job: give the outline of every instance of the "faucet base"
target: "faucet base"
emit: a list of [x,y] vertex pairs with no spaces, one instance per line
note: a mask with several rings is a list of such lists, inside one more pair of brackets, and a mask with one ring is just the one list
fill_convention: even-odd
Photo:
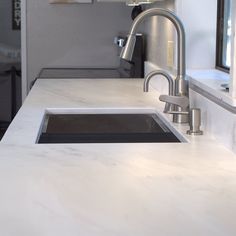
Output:
[[188,130],[187,133],[189,135],[194,135],[192,136],[196,135],[195,136],[199,135],[203,135],[203,131],[198,130],[200,131],[196,131]]
[[182,124],[185,123],[189,123],[189,115],[187,114],[173,114],[173,122],[176,123]]

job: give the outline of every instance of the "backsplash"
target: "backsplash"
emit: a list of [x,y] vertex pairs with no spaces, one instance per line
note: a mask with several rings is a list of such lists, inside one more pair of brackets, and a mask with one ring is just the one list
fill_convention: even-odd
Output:
[[189,104],[193,107],[197,107],[201,108],[202,114],[202,126],[205,131],[211,134],[218,140],[231,150],[236,153],[236,115],[228,111],[215,103],[211,101],[194,91],[190,89],[190,98],[191,104]]
[[[158,17],[156,16],[146,20],[145,25],[146,32],[147,36],[147,45],[146,60],[159,66],[165,69],[167,69],[168,68],[167,63],[167,53],[166,53],[168,45],[168,41],[173,42],[174,38],[174,28],[171,22],[163,17]],[[153,3],[151,6],[147,6],[146,9],[155,7],[167,9],[174,11],[175,7],[175,0],[165,0],[167,1]]]

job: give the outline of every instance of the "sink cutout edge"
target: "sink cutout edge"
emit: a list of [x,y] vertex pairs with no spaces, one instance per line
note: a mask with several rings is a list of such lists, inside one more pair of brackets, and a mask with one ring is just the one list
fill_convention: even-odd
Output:
[[[176,137],[181,142],[177,144],[180,144],[189,143],[189,140],[179,131],[173,125],[171,121],[170,122],[166,116],[157,110],[153,108],[48,108],[44,110],[44,114],[41,121],[40,127],[38,131],[37,138],[35,141],[36,144],[39,144],[39,140],[42,133],[45,128],[45,125],[47,125],[47,120],[45,123],[45,119],[46,121],[48,115],[65,115],[69,114],[73,115],[88,114],[155,114],[167,127]],[[84,144],[82,143],[63,143],[66,144]],[[104,143],[107,144],[115,144],[113,143]],[[93,143],[96,144],[98,143]]]

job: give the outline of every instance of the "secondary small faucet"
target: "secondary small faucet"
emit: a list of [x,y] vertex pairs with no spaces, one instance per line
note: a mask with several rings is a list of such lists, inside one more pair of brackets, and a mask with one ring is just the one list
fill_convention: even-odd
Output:
[[[162,70],[155,70],[157,71],[150,72],[146,77],[144,81],[143,91],[146,92],[148,92],[149,88],[149,83],[152,78],[157,75],[161,75],[165,78],[167,79],[169,88],[169,96],[173,96],[174,94],[174,81],[170,75],[166,72]],[[171,103],[166,103],[164,110],[164,113],[167,113],[171,111],[172,110],[172,106]]]
[[[172,95],[169,87],[169,95],[161,95],[160,100],[167,103],[165,109],[166,113],[166,109],[172,107],[168,104],[173,104],[174,110],[167,112],[173,115],[173,121],[177,123],[187,123],[189,120],[189,109],[188,86],[188,82],[186,79],[186,63],[185,52],[186,48],[185,41],[185,32],[184,27],[180,19],[172,12],[168,10],[164,9],[157,8],[153,8],[143,12],[135,18],[130,30],[126,44],[121,53],[121,58],[122,58],[128,61],[131,61],[135,45],[136,35],[138,27],[146,18],[153,16],[162,16],[169,19],[172,22],[176,29],[178,38],[177,51],[177,77],[175,80],[175,84]],[[149,75],[145,80],[146,86],[153,75]],[[164,74],[162,70],[160,74],[165,76],[170,81],[170,76],[165,73]]]

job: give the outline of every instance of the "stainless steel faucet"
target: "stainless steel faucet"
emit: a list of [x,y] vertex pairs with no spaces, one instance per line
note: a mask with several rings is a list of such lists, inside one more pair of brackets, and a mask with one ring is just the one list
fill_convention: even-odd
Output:
[[187,123],[189,120],[189,111],[188,88],[188,82],[186,79],[186,63],[185,58],[186,60],[185,49],[186,48],[185,41],[185,31],[182,23],[180,19],[172,12],[168,10],[164,9],[157,8],[153,8],[143,12],[136,17],[131,27],[125,47],[121,50],[121,58],[130,61],[134,50],[137,30],[139,25],[147,18],[153,16],[162,16],[168,18],[172,22],[176,29],[178,38],[177,51],[178,55],[177,56],[177,77],[175,80],[174,92],[174,96],[170,95],[164,95],[160,96],[160,100],[165,102],[168,104],[174,104],[174,110],[168,112],[173,115],[173,121],[177,123]]
[[[166,72],[162,70],[158,70],[151,72],[145,77],[143,89],[144,92],[148,92],[149,88],[149,83],[152,78],[157,75],[160,75],[167,79],[169,88],[168,90],[169,92],[169,96],[173,96],[174,94],[174,81],[170,75]],[[170,112],[172,109],[172,104],[166,102],[166,104],[163,112],[166,113]]]

